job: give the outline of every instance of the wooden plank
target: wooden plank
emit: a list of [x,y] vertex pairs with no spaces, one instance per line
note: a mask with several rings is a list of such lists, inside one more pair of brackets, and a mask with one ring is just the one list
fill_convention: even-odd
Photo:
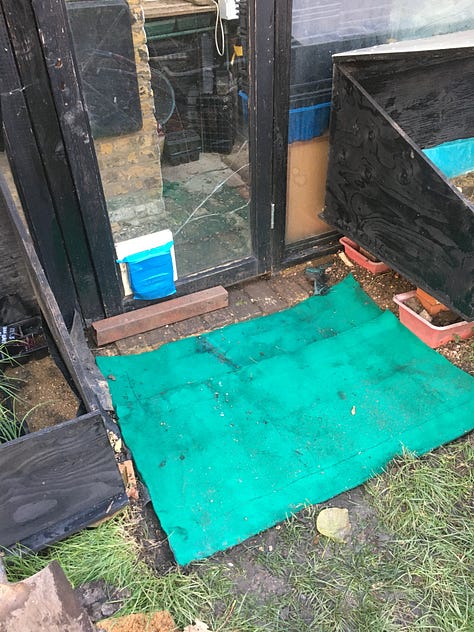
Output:
[[0,4],[0,74],[2,78],[1,106],[3,123],[3,133],[7,153],[17,188],[31,232],[48,279],[52,287],[67,325],[72,322],[75,304],[77,300],[73,280],[64,247],[64,243],[55,213],[54,206],[34,133],[29,121],[27,104],[8,35],[2,6]]
[[474,272],[473,236],[474,232],[474,207],[446,179],[440,171],[431,165],[418,146],[387,114],[362,86],[341,67],[336,67],[331,124],[331,144],[327,185],[326,208],[323,214],[324,219],[339,229],[402,275],[468,320],[474,318],[473,284]]
[[198,5],[193,3],[182,0],[144,0],[143,3],[144,14],[146,19],[168,17],[183,15],[190,15],[198,13],[203,13],[211,11],[215,11],[215,6],[213,2],[208,1]]
[[[75,59],[73,41],[69,28],[66,5],[63,0],[28,0],[32,4],[38,29],[41,33],[41,44],[48,76],[51,83],[51,92],[58,117],[58,123],[61,130],[66,155],[69,159],[69,175],[73,183],[72,188],[76,193],[79,206],[79,214],[86,230],[81,245],[87,252],[87,256],[83,254],[83,260],[88,260],[97,278],[97,285],[105,315],[109,316],[122,312],[122,292],[109,217],[87,111],[82,91]],[[75,238],[77,243],[78,237],[76,233]]]
[[2,474],[2,484],[0,488],[0,546],[10,548],[18,544],[36,551],[79,530],[116,511],[128,503],[123,482],[100,414],[90,414],[28,435],[0,446],[0,467]]
[[[2,0],[6,22],[28,110],[28,117],[32,126],[54,206],[54,210],[64,243],[77,294],[86,317],[98,318],[104,315],[79,206],[76,187],[71,175],[71,166],[77,160],[76,155],[70,161],[59,124],[52,92],[33,11],[29,0]],[[75,119],[69,122],[77,135],[83,131],[75,126]],[[69,97],[70,85],[66,84],[68,98],[62,94],[61,98],[68,103]],[[34,207],[26,209],[28,213],[38,213]],[[16,150],[16,140],[13,136],[12,150]],[[59,57],[54,61],[60,66],[63,62]],[[43,250],[43,258],[51,255]],[[44,218],[37,218],[35,222],[40,223]],[[72,105],[77,108],[73,100]]]
[[92,327],[98,346],[108,344],[123,338],[146,332],[159,327],[176,322],[228,306],[228,293],[222,286],[212,288],[170,300],[106,319],[94,322]]

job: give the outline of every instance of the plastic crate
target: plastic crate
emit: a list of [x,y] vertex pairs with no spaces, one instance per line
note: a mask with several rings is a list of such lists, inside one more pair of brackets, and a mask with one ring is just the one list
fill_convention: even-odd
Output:
[[297,141],[305,141],[322,135],[328,129],[330,113],[330,102],[320,104],[292,109],[289,112],[289,122],[288,141],[290,144]]
[[409,299],[416,296],[416,291],[405,292],[394,296],[393,300],[399,307],[399,312],[400,322],[431,348],[436,348],[456,338],[466,339],[473,335],[474,331],[474,322],[463,321],[442,327],[435,326],[426,320],[405,304]]
[[213,152],[225,154],[231,153],[235,139],[234,108],[235,92],[231,91],[226,95],[200,95],[198,100],[201,120],[202,142],[202,147],[204,152]]
[[199,134],[191,130],[182,130],[184,131],[171,132],[167,133],[165,139],[164,152],[163,156],[166,161],[173,166],[198,160],[201,148],[201,140]]
[[0,351],[0,365],[12,363],[15,364],[25,362],[32,358],[38,359],[47,355],[48,351],[48,347],[46,337],[43,330],[41,317],[34,317],[6,325],[0,325],[0,341],[2,344]]
[[[318,104],[289,109],[289,118],[288,141],[290,144],[294,142],[310,140],[321,135],[328,129],[330,113],[330,102],[326,102]],[[239,95],[244,119],[248,120],[248,96],[244,91],[239,91]]]

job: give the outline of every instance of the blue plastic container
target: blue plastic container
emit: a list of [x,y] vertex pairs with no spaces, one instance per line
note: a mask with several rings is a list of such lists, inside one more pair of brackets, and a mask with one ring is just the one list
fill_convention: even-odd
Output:
[[[289,118],[288,141],[290,143],[308,140],[320,136],[328,129],[331,102],[325,102],[319,104],[289,109]],[[245,120],[248,120],[248,95],[242,91],[239,91],[239,96],[241,100],[242,112]]]
[[289,120],[288,141],[290,144],[297,141],[304,141],[320,136],[328,129],[330,112],[330,102],[298,108],[290,109],[289,114]]
[[174,272],[172,254],[173,241],[148,250],[128,255],[117,261],[120,263],[127,263],[130,282],[134,298],[138,300],[151,300],[166,297],[176,292],[174,281]]
[[474,170],[474,138],[465,138],[443,143],[431,148],[423,149],[424,154],[442,171],[447,178],[452,178],[469,172]]

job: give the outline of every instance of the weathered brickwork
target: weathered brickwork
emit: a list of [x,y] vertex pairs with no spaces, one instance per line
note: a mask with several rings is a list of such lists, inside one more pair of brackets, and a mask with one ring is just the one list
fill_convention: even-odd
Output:
[[132,35],[134,46],[143,124],[142,129],[134,133],[95,140],[95,146],[113,234],[115,242],[162,229],[161,219],[164,208],[162,193],[162,184],[159,143],[154,108],[148,52],[144,27],[144,13],[140,0],[128,0],[132,16]]

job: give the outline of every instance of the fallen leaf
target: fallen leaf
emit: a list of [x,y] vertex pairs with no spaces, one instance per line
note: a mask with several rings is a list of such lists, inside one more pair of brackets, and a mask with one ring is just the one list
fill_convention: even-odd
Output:
[[337,507],[324,509],[318,514],[316,525],[318,531],[323,535],[335,541],[343,543],[347,541],[351,533],[351,525],[349,519],[349,514],[347,508],[338,508]]

